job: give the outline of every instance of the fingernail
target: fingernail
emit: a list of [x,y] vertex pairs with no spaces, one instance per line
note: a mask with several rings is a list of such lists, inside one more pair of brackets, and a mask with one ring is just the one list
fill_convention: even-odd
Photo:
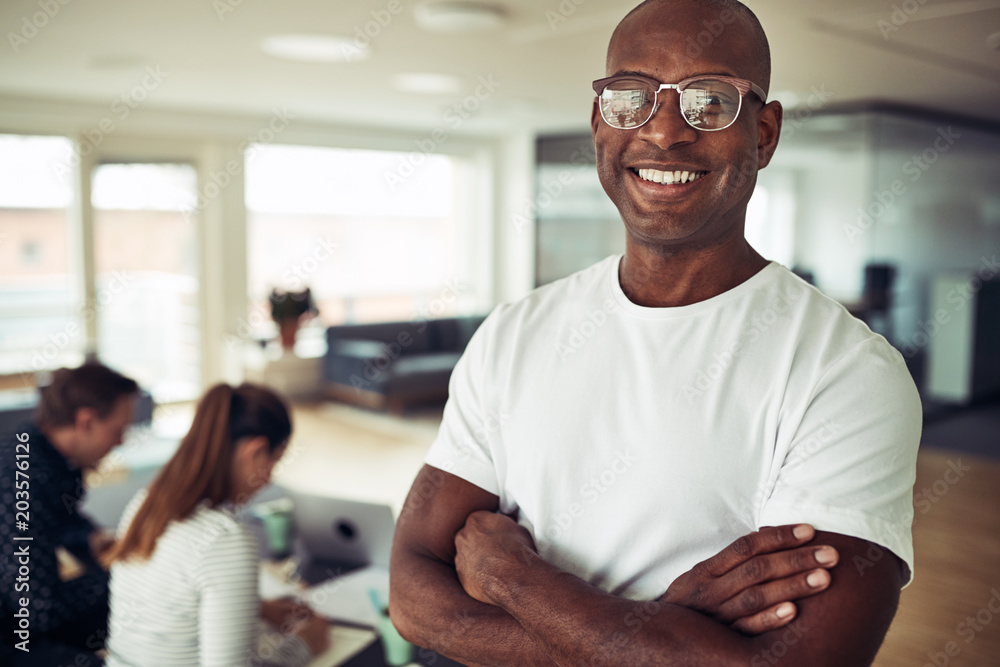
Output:
[[837,556],[836,551],[831,547],[824,547],[815,551],[815,557],[817,561],[824,564],[828,564],[834,562]]
[[828,576],[825,571],[817,571],[808,575],[807,582],[810,587],[819,587],[825,584]]
[[813,534],[813,529],[811,525],[807,524],[800,524],[793,529],[793,535],[798,539],[805,539],[809,537]]
[[793,604],[789,603],[785,603],[777,608],[776,613],[777,616],[782,619],[787,618],[793,614],[795,609]]

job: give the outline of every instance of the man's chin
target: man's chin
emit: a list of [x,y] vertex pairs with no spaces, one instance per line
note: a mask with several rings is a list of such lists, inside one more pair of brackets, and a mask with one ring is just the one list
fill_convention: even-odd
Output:
[[646,245],[680,245],[694,241],[702,225],[689,219],[681,219],[677,216],[671,215],[666,215],[662,212],[639,214],[632,215],[627,218],[623,216],[626,231],[633,240]]

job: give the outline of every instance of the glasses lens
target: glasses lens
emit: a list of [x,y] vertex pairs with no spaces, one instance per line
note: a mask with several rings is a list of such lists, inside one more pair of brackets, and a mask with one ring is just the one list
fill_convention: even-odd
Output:
[[638,80],[620,79],[607,84],[600,97],[600,102],[602,115],[606,122],[616,128],[627,129],[637,127],[647,121],[652,116],[655,92],[648,84]]
[[709,79],[692,82],[682,92],[680,98],[681,112],[689,124],[698,129],[711,130],[724,129],[734,122],[740,109],[741,97],[738,89],[730,83]]

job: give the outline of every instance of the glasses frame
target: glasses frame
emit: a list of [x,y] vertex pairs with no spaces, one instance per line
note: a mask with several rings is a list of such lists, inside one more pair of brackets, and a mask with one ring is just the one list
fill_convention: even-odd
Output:
[[[598,105],[600,109],[602,120],[610,126],[618,130],[634,130],[646,124],[659,109],[658,95],[662,90],[673,89],[678,90],[678,108],[688,125],[700,131],[710,132],[723,130],[733,125],[738,117],[741,110],[744,97],[751,92],[766,104],[766,93],[761,87],[751,81],[734,77],[718,75],[702,75],[686,78],[675,84],[667,84],[646,76],[635,74],[621,74],[596,80],[591,84],[598,97]],[[705,128],[692,124],[683,112],[680,93],[694,83],[708,80],[719,81],[733,85],[740,92],[739,105],[732,121],[724,127],[718,128]],[[635,80],[647,83],[654,88],[654,97],[652,110],[648,118],[641,123],[629,128],[619,127],[611,123],[605,115],[604,108],[600,101],[603,92],[608,85],[619,80]]]

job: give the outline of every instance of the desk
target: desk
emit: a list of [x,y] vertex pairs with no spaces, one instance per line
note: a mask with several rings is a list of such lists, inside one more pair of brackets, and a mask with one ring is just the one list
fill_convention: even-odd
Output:
[[[328,654],[330,661],[324,661],[325,656],[321,656],[312,662],[308,667],[386,667],[383,645],[374,630],[335,624],[331,627],[331,650]],[[304,598],[308,604],[306,589],[300,583],[288,579],[293,564],[291,560],[281,562],[263,561],[261,569],[260,589],[263,599],[271,599],[291,594]],[[429,650],[417,647],[413,664],[440,667],[462,666],[461,664]],[[361,603],[366,609],[371,604],[365,592],[367,584],[357,590],[356,594],[362,598]],[[346,585],[336,588],[343,592],[353,590],[353,586]],[[307,590],[316,590],[331,582],[325,582]]]
[[[380,640],[377,640],[362,652],[344,664],[344,667],[386,667],[383,657],[383,649]],[[432,651],[416,648],[413,664],[418,665],[440,667],[462,667],[462,663],[456,662]]]

